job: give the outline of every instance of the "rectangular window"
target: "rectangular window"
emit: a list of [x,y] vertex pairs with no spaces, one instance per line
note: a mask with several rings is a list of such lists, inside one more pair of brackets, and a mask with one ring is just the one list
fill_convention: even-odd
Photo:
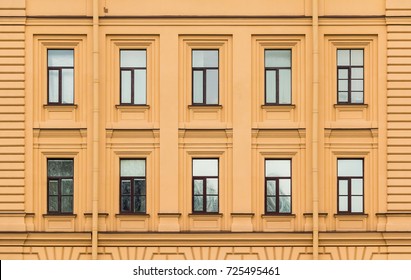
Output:
[[337,77],[338,83],[337,87],[338,95],[338,104],[364,104],[364,49],[337,49]]
[[47,175],[48,197],[48,214],[73,214],[73,178],[74,168],[73,159],[48,159],[47,164]]
[[364,178],[363,173],[363,159],[337,159],[338,171],[338,213],[363,213],[364,196],[363,191],[363,182]]
[[120,162],[120,213],[146,213],[146,163],[145,159],[121,159]]
[[193,159],[192,163],[193,173],[193,213],[218,213],[219,209],[219,163],[218,159]]
[[147,73],[146,64],[146,50],[120,50],[120,103],[123,105],[146,105],[146,77]]
[[265,63],[265,105],[274,105],[291,104],[291,50],[265,50],[265,55],[264,59]]
[[290,214],[291,212],[291,159],[265,159],[265,214]]
[[219,50],[192,50],[192,105],[219,105]]
[[58,105],[65,104],[74,104],[74,50],[53,50],[49,49],[47,53],[48,75],[48,104],[54,104]]

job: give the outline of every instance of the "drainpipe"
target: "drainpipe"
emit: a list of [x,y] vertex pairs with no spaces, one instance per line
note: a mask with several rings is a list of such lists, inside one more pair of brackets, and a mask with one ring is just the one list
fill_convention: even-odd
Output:
[[318,29],[318,0],[313,0],[312,5],[312,15],[313,59],[313,100],[312,117],[313,121],[312,130],[312,176],[313,198],[313,259],[317,260],[319,257],[319,206],[318,163],[318,136],[319,126],[318,119],[319,97],[319,70]]
[[93,63],[93,135],[93,145],[92,149],[93,159],[92,168],[93,166],[92,189],[92,259],[97,261],[98,257],[98,190],[99,168],[99,64],[98,66],[99,58],[99,26],[98,3],[99,0],[93,0],[93,55],[92,59]]

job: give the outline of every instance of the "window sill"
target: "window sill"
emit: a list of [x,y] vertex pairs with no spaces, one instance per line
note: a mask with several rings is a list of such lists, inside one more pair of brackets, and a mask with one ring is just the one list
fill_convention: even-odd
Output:
[[216,216],[221,217],[224,215],[221,213],[189,213],[188,215],[189,217],[194,216]]
[[[98,216],[106,216],[106,217],[110,215],[107,213],[98,213]],[[94,214],[92,213],[84,213],[84,216],[89,217],[90,217]]]
[[279,217],[296,217],[296,214],[288,213],[275,213],[271,214],[270,213],[266,214],[262,214],[261,216],[262,218]]
[[76,104],[43,104],[43,108],[45,109],[52,108],[62,108],[73,109],[77,109],[78,107],[78,105]]
[[118,109],[137,109],[135,108],[144,109],[150,109],[150,105],[145,105],[147,104],[142,105],[138,104],[119,104],[114,106]]
[[122,213],[118,214],[115,214],[115,216],[116,218],[121,217],[137,216],[141,217],[145,217],[149,218],[150,216],[149,214],[145,213]]
[[265,104],[260,106],[262,107],[260,108],[265,109],[276,109],[274,108],[283,109],[287,109],[292,110],[290,109],[295,109],[296,105],[294,104]]
[[222,105],[218,105],[212,104],[208,105],[206,104],[203,104],[199,105],[188,105],[188,108],[191,109],[211,109],[209,108],[218,109],[222,109],[223,107]]
[[339,214],[334,214],[334,217],[343,217],[352,216],[365,218],[368,217],[368,214],[360,213],[337,213]]
[[334,108],[368,108],[368,104],[352,103],[347,104],[349,103],[345,104],[334,104]]
[[69,217],[76,218],[77,216],[77,214],[72,214],[66,213],[68,214],[62,213],[57,213],[55,214],[43,214],[43,217]]

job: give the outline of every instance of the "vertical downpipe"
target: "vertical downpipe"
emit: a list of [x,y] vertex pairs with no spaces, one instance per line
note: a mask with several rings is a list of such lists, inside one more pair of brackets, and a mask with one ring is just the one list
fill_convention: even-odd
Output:
[[93,145],[92,149],[93,161],[92,168],[93,166],[92,189],[92,259],[97,261],[98,257],[98,190],[99,168],[99,69],[98,65],[99,53],[99,26],[98,3],[99,0],[93,0],[93,55],[92,59],[93,65],[93,135]]
[[312,111],[313,115],[312,136],[312,161],[313,207],[313,259],[316,260],[319,258],[319,188],[318,182],[319,184],[318,165],[318,137],[319,125],[318,120],[319,96],[319,61],[318,38],[318,0],[313,0],[312,5],[312,12],[313,52],[313,105]]

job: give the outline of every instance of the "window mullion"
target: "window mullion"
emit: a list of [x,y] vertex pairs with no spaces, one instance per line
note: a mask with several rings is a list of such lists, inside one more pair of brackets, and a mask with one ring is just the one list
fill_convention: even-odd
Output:
[[131,70],[130,68],[131,76],[131,103],[133,106],[134,102],[134,96],[135,92],[134,91],[135,87],[134,82],[135,84],[134,76],[135,78],[134,70],[135,70],[133,67]]
[[351,213],[352,213],[352,209],[351,206],[352,208],[351,202],[352,198],[351,185],[352,178],[349,178],[348,181],[348,212]]
[[207,69],[205,68],[201,71],[203,71],[203,104],[207,104],[206,101],[207,100],[206,97],[206,81]]
[[58,182],[58,213],[62,213],[61,210],[61,180],[59,177]]
[[275,211],[278,215],[279,211],[280,213],[279,208],[280,210],[279,205],[279,201],[280,201],[279,197],[280,193],[279,178],[277,178],[279,177],[275,178],[276,186],[276,206]]
[[207,178],[203,178],[203,212],[207,212],[207,207],[206,209],[207,203]]
[[277,68],[275,69],[273,70],[275,70],[276,80],[276,99],[275,104],[280,104],[279,98],[280,98],[279,90],[280,84],[279,86],[280,81],[279,76],[279,69]]
[[59,72],[58,71],[59,78],[58,76],[59,83],[58,92],[59,90],[58,95],[59,97],[58,104],[62,104],[62,68],[59,68],[58,70]]

